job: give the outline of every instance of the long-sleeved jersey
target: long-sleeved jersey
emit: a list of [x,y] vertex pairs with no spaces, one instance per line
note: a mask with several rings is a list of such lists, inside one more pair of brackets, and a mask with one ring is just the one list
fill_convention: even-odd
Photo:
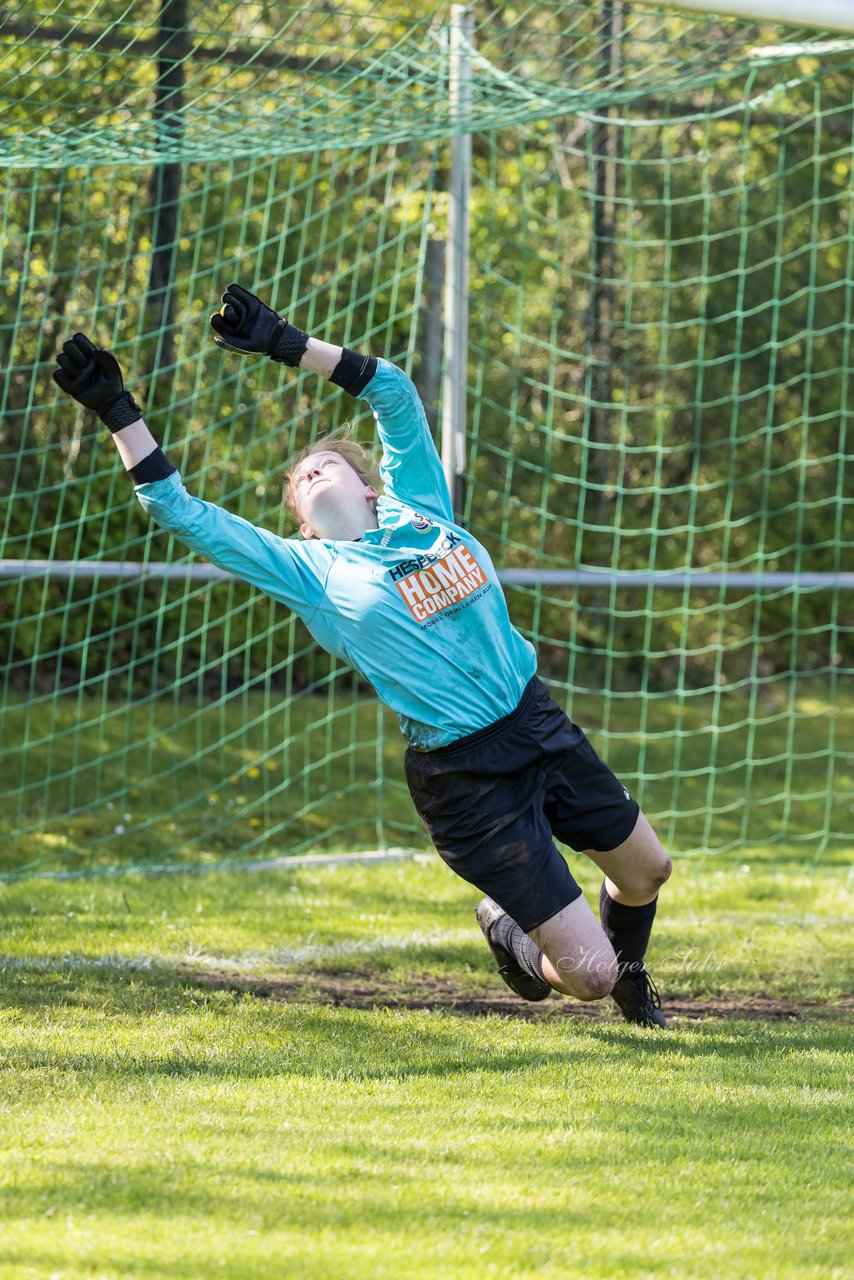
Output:
[[381,699],[398,714],[403,733],[414,748],[428,752],[492,724],[515,708],[536,667],[535,650],[512,625],[496,572],[486,548],[455,522],[444,475],[416,389],[402,369],[378,358],[375,372],[360,394],[372,407],[383,449],[380,473],[384,491],[377,504],[378,527],[356,541],[284,539],[187,492],[177,472],[135,488],[140,503],[162,526],[203,557],[294,610],[323,649],[347,661],[372,685]]

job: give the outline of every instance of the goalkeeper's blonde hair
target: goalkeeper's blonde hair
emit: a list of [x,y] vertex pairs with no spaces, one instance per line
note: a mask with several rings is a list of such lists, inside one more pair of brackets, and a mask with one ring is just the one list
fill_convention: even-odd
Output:
[[298,518],[300,514],[295,499],[295,474],[303,462],[317,453],[333,452],[342,456],[357,474],[363,484],[377,486],[379,482],[378,469],[375,457],[369,450],[355,439],[353,424],[348,424],[340,430],[324,435],[305,447],[291,458],[284,476],[283,489],[283,501],[286,508]]

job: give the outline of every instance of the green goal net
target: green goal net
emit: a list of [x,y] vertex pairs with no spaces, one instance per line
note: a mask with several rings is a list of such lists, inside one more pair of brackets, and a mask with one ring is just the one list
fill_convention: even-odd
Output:
[[[313,375],[224,357],[211,342],[206,320],[227,282],[237,278],[317,337],[389,357],[411,372],[438,434],[447,364],[443,307],[453,137],[471,135],[464,460],[458,487],[460,518],[492,551],[515,623],[539,648],[541,673],[634,793],[674,854],[843,859],[854,805],[851,376],[854,32],[803,30],[620,3],[476,3],[466,18],[439,4],[354,0],[339,4],[73,2],[0,11],[3,191],[0,219],[0,580],[2,876],[219,862],[325,850],[427,847],[401,778],[403,741],[393,717],[281,607],[199,561],[146,521],[100,422],[57,393],[49,375],[61,340],[80,328],[115,351],[152,427],[193,492],[283,534],[281,473],[292,450],[352,416],[370,441],[371,413]],[[449,94],[452,73],[465,78],[462,97]]]

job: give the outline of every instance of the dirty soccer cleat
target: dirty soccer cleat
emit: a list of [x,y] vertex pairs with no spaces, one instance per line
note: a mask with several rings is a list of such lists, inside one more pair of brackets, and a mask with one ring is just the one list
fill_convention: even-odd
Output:
[[666,1020],[660,1009],[661,1004],[660,995],[645,968],[641,966],[639,970],[633,971],[628,969],[620,975],[610,993],[628,1022],[644,1026],[666,1028]]
[[496,924],[503,921],[502,933],[509,932],[508,927],[516,930],[532,952],[539,955],[539,950],[518,925],[513,924],[501,907],[486,896],[475,909],[476,918],[495,959],[500,976],[513,992],[531,1002],[541,1001],[551,994],[552,986],[542,978],[535,977],[522,966],[510,948],[493,936]]

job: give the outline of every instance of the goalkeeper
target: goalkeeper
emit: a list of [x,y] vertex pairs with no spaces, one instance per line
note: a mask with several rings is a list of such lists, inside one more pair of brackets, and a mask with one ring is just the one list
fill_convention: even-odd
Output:
[[[413,801],[440,855],[455,872],[486,895],[476,908],[477,918],[506,984],[525,1000],[542,1000],[555,990],[588,1002],[611,994],[627,1021],[664,1028],[660,997],[643,964],[660,888],[670,874],[671,863],[638,805],[537,678],[535,650],[513,626],[487,549],[455,522],[443,471],[414,384],[395,364],[312,338],[277,315],[255,295],[232,283],[210,321],[218,346],[241,355],[260,355],[319,374],[372,407],[382,446],[380,497],[370,455],[346,435],[324,437],[295,459],[286,478],[285,502],[296,514],[304,540],[283,539],[189,493],[147,427],[113,356],[79,333],[64,344],[53,376],[60,388],[100,416],[109,427],[144,510],[191,549],[295,611],[321,646],[352,665],[398,715],[407,740],[405,771]],[[592,859],[605,875],[600,894],[600,925],[554,843],[555,837]]]

